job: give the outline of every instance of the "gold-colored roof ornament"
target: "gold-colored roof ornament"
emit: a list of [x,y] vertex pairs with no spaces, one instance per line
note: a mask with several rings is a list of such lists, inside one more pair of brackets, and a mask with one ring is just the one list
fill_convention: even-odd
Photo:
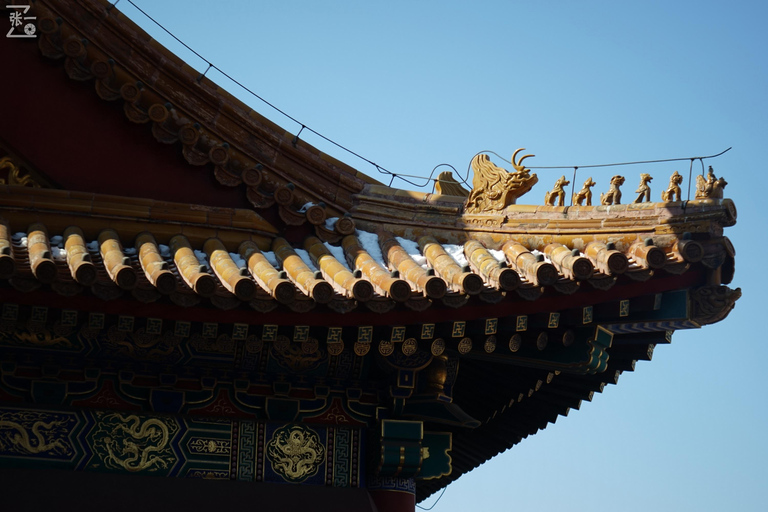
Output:
[[680,185],[683,181],[683,177],[678,171],[674,171],[670,178],[669,185],[667,190],[662,191],[661,196],[662,201],[666,202],[679,201],[681,200],[681,190]]
[[517,198],[529,191],[538,181],[537,175],[524,167],[523,160],[534,155],[525,155],[516,161],[517,154],[525,149],[521,148],[515,151],[510,160],[516,172],[509,172],[493,164],[487,154],[480,154],[474,157],[471,164],[474,171],[473,186],[466,203],[465,209],[466,213],[478,213],[497,212],[516,202]]
[[545,192],[545,205],[551,206],[555,206],[555,202],[559,202],[559,206],[565,206],[565,193],[562,187],[569,185],[570,181],[566,180],[564,175],[556,181],[553,190]]
[[572,201],[574,205],[582,206],[582,202],[586,201],[586,206],[591,206],[592,192],[590,188],[597,184],[592,179],[590,176],[584,183],[582,189],[578,192],[574,193]]
[[22,176],[22,171],[20,167],[16,165],[10,157],[0,158],[0,175],[3,175],[2,171],[6,171],[6,177],[4,178],[0,177],[0,185],[9,185],[26,186],[40,188],[40,185],[29,174]]
[[609,190],[605,193],[601,193],[600,197],[602,205],[607,205],[620,204],[621,196],[620,186],[624,184],[625,178],[619,175],[616,175],[611,178]]
[[716,179],[712,166],[709,167],[706,179],[702,176],[698,174],[696,184],[697,188],[696,192],[695,199],[723,199],[723,190],[728,183],[721,177]]
[[651,190],[649,184],[653,179],[650,175],[646,173],[641,173],[640,183],[636,192],[638,195],[634,202],[634,203],[649,202],[651,201]]
[[469,195],[469,191],[462,187],[460,183],[453,177],[451,171],[444,171],[439,174],[435,184],[436,193],[443,195],[466,197]]

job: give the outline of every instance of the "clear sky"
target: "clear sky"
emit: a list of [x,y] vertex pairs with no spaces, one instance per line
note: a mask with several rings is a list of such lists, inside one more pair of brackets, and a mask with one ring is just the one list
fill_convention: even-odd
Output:
[[[725,195],[736,201],[740,220],[726,232],[738,251],[735,281],[744,294],[726,321],[698,330],[676,332],[671,345],[657,346],[652,362],[642,362],[594,400],[449,486],[434,511],[494,510],[763,511],[768,505],[766,478],[768,411],[764,373],[768,350],[760,304],[766,300],[766,154],[768,147],[768,30],[768,3],[754,1],[530,2],[387,1],[383,2],[248,1],[212,2],[134,0],[137,4],[218,67],[306,125],[393,172],[427,176],[436,165],[447,162],[464,174],[475,152],[491,149],[507,159],[520,146],[537,156],[526,161],[529,166],[580,165],[711,155],[732,146],[730,153],[706,162],[728,181]],[[598,184],[593,191],[605,191],[611,174],[626,175],[625,197],[632,194],[642,172],[651,173],[654,201],[675,169],[688,178],[689,161],[579,172],[577,186],[591,175]],[[201,73],[208,65],[168,38],[124,0],[117,7]],[[290,132],[300,128],[212,70],[206,76]],[[376,168],[304,131],[301,138],[373,177]],[[540,182],[520,203],[542,204],[544,193],[564,171],[540,171]],[[431,507],[436,496],[420,504]]]

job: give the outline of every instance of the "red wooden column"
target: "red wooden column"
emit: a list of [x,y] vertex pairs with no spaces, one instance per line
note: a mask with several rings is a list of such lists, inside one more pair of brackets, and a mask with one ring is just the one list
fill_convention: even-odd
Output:
[[378,511],[379,512],[410,512],[415,511],[415,495],[410,492],[402,490],[369,489],[369,493]]

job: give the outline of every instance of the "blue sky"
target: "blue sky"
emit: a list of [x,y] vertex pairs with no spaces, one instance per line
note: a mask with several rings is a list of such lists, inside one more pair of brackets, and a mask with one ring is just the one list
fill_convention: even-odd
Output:
[[[730,152],[706,163],[729,182],[725,195],[736,200],[739,222],[725,231],[737,249],[735,286],[744,294],[727,320],[700,330],[676,332],[671,345],[657,347],[652,362],[642,362],[591,402],[449,486],[434,511],[493,510],[757,511],[765,509],[768,416],[763,368],[768,352],[759,306],[768,290],[763,259],[766,254],[765,167],[768,126],[767,4],[759,2],[430,2],[342,2],[274,1],[225,3],[133,0],[167,28],[223,70],[306,125],[393,172],[426,176],[436,165],[448,162],[464,174],[474,153],[490,149],[507,158],[520,146],[538,156],[525,162],[530,166],[579,165],[711,155],[733,146]],[[634,190],[641,172],[651,173],[654,200],[675,169],[688,178],[688,162],[603,169],[578,175],[578,186],[591,174],[596,182],[595,192],[605,191],[611,174],[626,175],[625,195]],[[203,72],[208,65],[168,38],[124,0],[117,7],[195,68]],[[212,70],[206,76],[290,132],[300,128]],[[374,167],[304,131],[301,138],[373,177],[378,174]],[[545,190],[565,171],[540,171],[540,183],[520,203],[541,204]]]

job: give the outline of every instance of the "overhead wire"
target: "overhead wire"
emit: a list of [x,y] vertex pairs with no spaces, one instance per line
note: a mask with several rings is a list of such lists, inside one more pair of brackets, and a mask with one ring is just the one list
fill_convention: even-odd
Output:
[[[305,129],[331,144],[348,153],[362,160],[375,167],[380,173],[392,176],[393,178],[397,177],[408,183],[414,184],[407,180],[400,177],[403,176],[388,170],[378,165],[371,160],[355,152],[308,126],[267,100],[237,80],[200,54],[174,34],[168,29],[142,9],[132,0],[125,0],[130,4],[148,19],[176,41],[208,65],[208,69],[198,78],[198,82],[204,77],[211,68],[217,71],[232,82],[248,93],[288,119],[301,126],[300,132]],[[298,134],[294,139],[298,143]],[[111,5],[114,7],[120,0]]]
[[440,495],[433,504],[429,507],[424,507],[416,503],[416,507],[422,510],[428,511],[433,509],[441,499],[447,488],[447,486],[444,486]]
[[[373,166],[379,173],[390,176],[390,187],[396,178],[415,187],[425,187],[430,182],[436,183],[437,179],[433,177],[435,170],[442,165],[452,167],[457,174],[460,183],[470,186],[468,182],[471,165],[471,160],[468,166],[466,176],[461,177],[454,167],[447,164],[440,164],[434,168],[428,177],[398,173],[393,172],[328,137],[308,126],[264,98],[214,64],[192,48],[140,7],[132,0],[126,0],[129,4],[173,39],[208,65],[205,71],[199,75],[197,81],[200,82],[212,68],[249,94],[291,121],[300,126],[298,133],[293,138],[293,145],[297,145],[301,132],[306,130],[340,149]],[[527,167],[531,169],[574,169],[574,181],[577,169],[608,167],[641,164],[648,164],[690,160],[700,160],[703,168],[703,160],[720,156],[731,149],[731,147],[717,154],[708,156],[638,161],[587,165],[549,166],[539,166]],[[480,154],[489,153],[506,160],[497,153],[489,150],[484,150],[475,154],[473,158]],[[106,9],[110,12],[121,0],[117,0]],[[415,178],[425,181],[421,185],[407,178]]]
[[730,147],[714,155],[677,158],[639,161],[624,162],[604,164],[583,165],[573,166],[575,165],[561,166],[538,166],[528,167],[531,169],[570,169],[575,167],[582,168],[593,168],[619,166],[642,164],[664,163],[676,161],[697,160],[708,159],[718,157],[730,150],[733,147]]

